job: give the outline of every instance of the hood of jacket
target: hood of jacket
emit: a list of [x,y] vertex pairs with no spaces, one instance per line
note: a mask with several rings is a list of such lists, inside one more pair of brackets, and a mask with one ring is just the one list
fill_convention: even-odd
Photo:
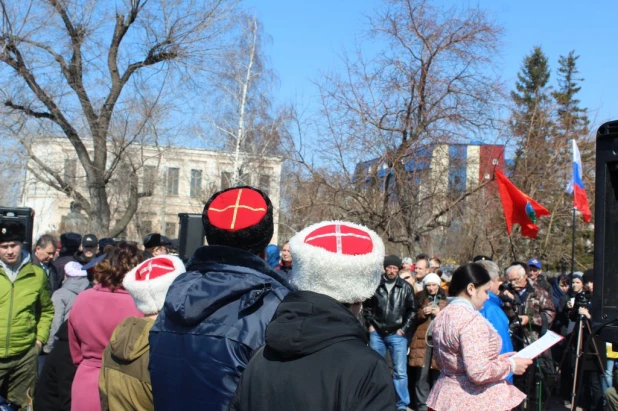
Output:
[[184,325],[192,326],[204,320],[219,309],[233,301],[240,299],[240,311],[248,310],[253,306],[260,303],[263,297],[269,292],[275,292],[281,300],[291,287],[285,278],[271,269],[263,259],[249,252],[235,248],[224,246],[212,245],[199,248],[187,263],[187,272],[180,275],[169,288],[164,307],[165,313],[171,321]]
[[271,323],[267,326],[265,338],[267,348],[275,352],[284,359],[291,359],[309,355],[341,341],[357,339],[367,344],[366,334],[359,321],[345,306],[328,296],[307,291],[298,291],[288,294],[279,306]]
[[61,288],[66,289],[76,294],[78,294],[86,289],[90,283],[87,277],[67,277],[63,282]]
[[120,361],[133,361],[140,357],[144,354],[149,352],[149,334],[155,319],[149,318],[143,318],[129,317],[120,324],[114,332],[110,341],[110,350],[113,356]]

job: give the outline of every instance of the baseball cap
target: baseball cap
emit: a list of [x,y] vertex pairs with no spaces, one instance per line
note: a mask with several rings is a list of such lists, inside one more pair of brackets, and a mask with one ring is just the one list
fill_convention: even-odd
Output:
[[527,264],[530,267],[534,267],[540,269],[542,268],[542,265],[539,259],[533,258],[535,259],[530,259]]
[[82,239],[81,243],[82,247],[98,247],[98,241],[97,237],[93,234],[86,234]]

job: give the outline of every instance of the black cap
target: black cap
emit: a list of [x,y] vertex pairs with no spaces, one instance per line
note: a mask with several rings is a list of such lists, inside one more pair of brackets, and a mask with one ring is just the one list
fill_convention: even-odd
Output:
[[7,220],[5,219],[0,222],[0,243],[7,242],[25,242],[25,232],[26,228],[21,222],[12,220]]
[[92,234],[87,234],[82,238],[81,245],[84,247],[94,247],[99,245],[98,239],[97,239],[96,235]]
[[402,263],[402,259],[395,255],[389,255],[384,258],[384,268],[385,268],[392,265],[393,266],[401,267]]
[[594,282],[594,269],[587,269],[586,271],[585,269],[583,276],[583,280],[584,284],[588,283],[589,282]]
[[62,248],[69,249],[78,249],[81,243],[81,235],[77,233],[71,232],[66,232],[68,233],[64,233],[60,236],[60,240],[62,247]]
[[171,245],[171,241],[166,237],[158,233],[151,233],[144,237],[143,242],[144,248],[148,249],[161,246],[167,246]]

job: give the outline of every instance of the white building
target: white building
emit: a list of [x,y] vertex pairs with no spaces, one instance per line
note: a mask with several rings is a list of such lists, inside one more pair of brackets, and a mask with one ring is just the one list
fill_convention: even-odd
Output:
[[[179,237],[179,213],[202,213],[205,201],[217,190],[229,187],[232,174],[233,157],[227,153],[191,148],[140,145],[130,147],[131,164],[136,165],[140,192],[153,190],[153,195],[141,199],[136,213],[122,237],[132,240],[139,240],[145,235],[152,232],[160,232],[171,238]],[[35,210],[34,234],[35,238],[46,232],[63,232],[63,217],[69,213],[73,199],[39,181],[31,170],[26,172],[21,205]],[[66,138],[48,138],[38,140],[32,147],[33,154],[65,179],[73,183],[84,196],[88,196],[85,173],[72,146]],[[282,157],[260,157],[258,161],[246,161],[246,172],[242,179],[244,183],[260,188],[268,194],[274,208],[275,233],[271,242],[276,244],[278,239],[278,213],[280,202],[280,181]],[[108,194],[112,211],[112,222],[123,216],[121,193],[128,181],[123,179],[125,174],[120,167],[115,173]],[[31,160],[28,164],[28,169],[41,170]],[[86,141],[87,148],[92,153],[92,142]]]

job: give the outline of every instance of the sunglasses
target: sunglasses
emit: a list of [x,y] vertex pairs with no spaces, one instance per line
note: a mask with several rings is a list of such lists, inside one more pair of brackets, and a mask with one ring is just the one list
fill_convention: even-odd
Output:
[[412,277],[410,276],[406,276],[404,277],[400,277],[405,281],[406,281]]

